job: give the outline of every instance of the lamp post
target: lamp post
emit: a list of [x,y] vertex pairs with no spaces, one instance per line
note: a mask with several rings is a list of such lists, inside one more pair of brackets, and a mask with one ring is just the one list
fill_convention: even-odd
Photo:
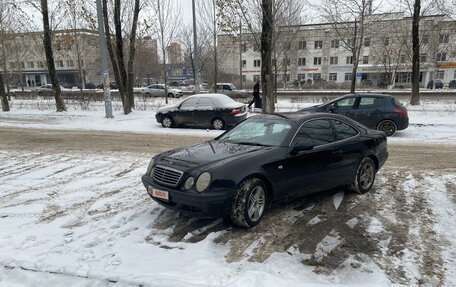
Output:
[[107,48],[102,11],[102,5],[101,0],[96,0],[97,10],[98,25],[99,39],[100,55],[101,61],[101,74],[103,78],[103,85],[105,108],[105,118],[113,118],[112,109],[111,95],[109,83],[109,73],[107,59],[108,59],[107,54]]

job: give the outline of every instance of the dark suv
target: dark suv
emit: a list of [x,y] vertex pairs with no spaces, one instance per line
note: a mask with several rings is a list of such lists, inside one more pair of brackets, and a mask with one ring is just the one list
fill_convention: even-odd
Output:
[[327,112],[345,115],[372,129],[382,130],[388,136],[394,135],[397,130],[403,130],[408,127],[409,121],[407,109],[391,95],[381,94],[349,94],[323,104],[299,110],[298,112]]

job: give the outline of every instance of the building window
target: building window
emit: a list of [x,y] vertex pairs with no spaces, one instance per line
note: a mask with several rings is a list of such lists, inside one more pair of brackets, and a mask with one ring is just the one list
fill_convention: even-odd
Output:
[[333,39],[335,40],[331,40],[331,48],[339,48],[340,44],[339,39]]
[[427,61],[427,54],[421,54],[420,57],[420,62],[424,62],[423,63]]
[[444,71],[437,71],[436,74],[436,79],[438,79],[443,80],[444,78]]
[[314,65],[321,65],[321,57],[314,57]]
[[290,66],[291,61],[289,60],[291,59],[285,58],[284,58],[282,62],[282,65],[285,66]]
[[282,80],[283,78],[283,81],[289,82],[290,80],[290,74],[284,74]]
[[303,81],[305,78],[305,74],[297,74],[297,80],[299,81]]
[[440,34],[439,37],[439,43],[444,44],[444,43],[448,43],[449,41],[449,34]]
[[57,67],[64,67],[63,62],[62,60],[58,60],[57,63]]
[[302,41],[302,40],[298,42],[298,49],[301,50],[306,49],[306,41]]
[[28,68],[34,68],[34,62],[28,62],[27,65],[28,63]]
[[320,41],[315,41],[314,44],[314,48],[317,49],[321,49],[323,45],[323,41],[319,40]]
[[353,64],[353,56],[347,56],[346,59],[346,64]]
[[285,51],[289,51],[291,48],[291,42],[285,42],[283,45],[283,47]]
[[351,81],[352,79],[352,73],[345,73],[344,78],[345,81]]
[[245,43],[241,45],[241,48],[242,52],[247,52],[247,43],[246,45]]
[[347,40],[347,44],[349,48],[351,48],[355,46],[355,38],[348,38]]
[[363,64],[368,64],[369,62],[369,56],[363,56]]
[[253,75],[253,81],[255,82],[259,82],[260,80],[260,75]]
[[254,67],[260,67],[261,65],[261,60],[254,60]]
[[370,45],[370,38],[365,38],[364,41],[364,47],[369,47]]
[[389,37],[384,37],[383,40],[384,46],[388,46],[389,44]]
[[446,61],[446,53],[444,52],[440,52],[442,53],[437,53],[436,57],[436,61]]
[[383,56],[383,60],[382,63],[387,63],[388,61],[388,57],[385,53]]
[[242,75],[242,82],[245,83],[246,81],[246,75]]
[[68,60],[66,61],[67,67],[73,67],[74,65],[74,64],[73,60]]
[[454,77],[452,78],[456,79],[456,70],[454,73]]
[[428,44],[429,42],[429,35],[423,35],[422,40],[422,44]]
[[9,68],[14,69],[16,67],[15,62],[9,62]]
[[306,64],[306,58],[298,58],[298,66],[305,66]]
[[246,60],[242,60],[242,68],[245,68],[246,67],[246,63],[247,61]]
[[321,73],[313,73],[313,77],[312,75],[313,80],[316,80],[321,79]]
[[253,51],[256,52],[260,51],[260,45],[256,44],[254,45],[253,46]]
[[337,73],[329,73],[329,81],[336,82],[337,80]]
[[338,57],[330,57],[330,64],[333,65],[337,65],[338,63]]

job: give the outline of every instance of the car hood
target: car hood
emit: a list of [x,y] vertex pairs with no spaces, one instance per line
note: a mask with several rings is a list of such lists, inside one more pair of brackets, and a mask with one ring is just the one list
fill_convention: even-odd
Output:
[[212,140],[194,145],[181,148],[163,153],[159,159],[159,162],[167,165],[171,165],[177,168],[185,169],[211,165],[215,163],[220,164],[226,163],[228,161],[241,158],[258,151],[270,149],[267,147],[261,146],[243,145],[234,143],[217,141],[218,140]]
[[171,105],[163,107],[159,109],[158,109],[157,113],[164,113],[176,110],[178,109],[179,104],[174,104],[176,105]]
[[299,110],[298,112],[318,112],[324,110],[324,105],[317,105],[313,106],[305,108]]

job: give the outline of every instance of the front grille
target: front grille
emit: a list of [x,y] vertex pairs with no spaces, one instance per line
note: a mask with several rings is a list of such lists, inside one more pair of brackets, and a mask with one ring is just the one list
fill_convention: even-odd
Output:
[[153,176],[152,174],[154,181],[155,181],[161,184],[172,187],[176,187],[180,180],[182,176],[183,172],[169,167],[158,165],[154,167],[153,172]]

